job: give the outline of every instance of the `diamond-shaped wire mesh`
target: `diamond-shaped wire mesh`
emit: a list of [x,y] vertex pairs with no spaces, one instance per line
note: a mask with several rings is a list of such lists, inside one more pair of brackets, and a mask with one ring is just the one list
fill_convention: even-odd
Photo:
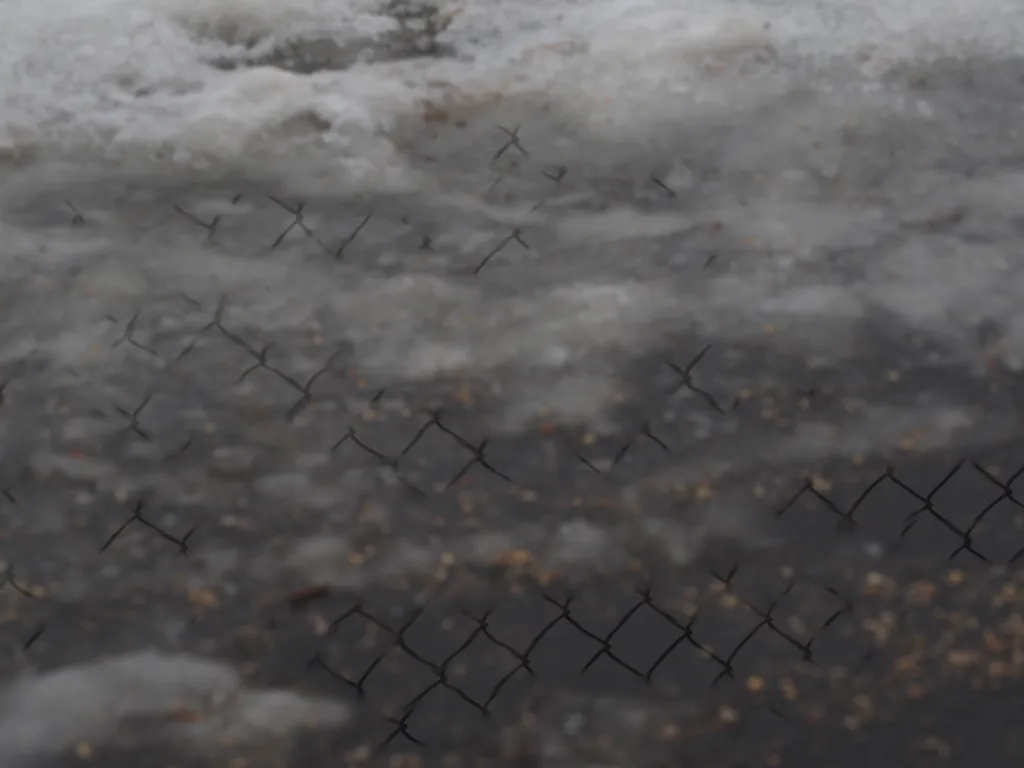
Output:
[[[500,360],[484,375],[391,376],[340,322],[275,307],[275,323],[262,325],[252,306],[267,299],[242,281],[237,294],[221,293],[215,279],[206,294],[150,284],[104,320],[88,359],[76,367],[33,358],[0,361],[0,668],[11,680],[0,721],[0,758],[18,733],[54,718],[46,760],[141,765],[531,765],[809,765],[832,759],[820,746],[872,760],[912,738],[914,759],[947,758],[965,707],[981,738],[1003,739],[999,760],[1023,750],[998,713],[1012,709],[1024,664],[1019,561],[1024,550],[1024,468],[1015,432],[958,457],[943,445],[918,447],[922,424],[895,427],[882,446],[850,438],[868,402],[888,404],[879,432],[919,393],[889,366],[904,350],[880,350],[879,360],[814,367],[786,352],[684,327],[657,349],[622,355],[606,424],[544,414],[527,427],[495,417],[536,375],[545,394],[572,377],[543,378],[547,361]],[[427,233],[393,210],[327,210],[323,203],[249,189],[217,193],[224,214],[207,216],[176,200],[159,203],[166,217],[145,247],[172,236],[194,238],[209,253],[295,259],[287,269],[350,269],[354,303],[362,280],[426,269],[445,246],[442,227]],[[502,270],[528,270],[548,256],[545,230],[489,221],[472,254],[460,253],[444,266],[477,283]],[[906,368],[988,407],[993,382],[910,359]],[[110,203],[63,200],[64,229],[99,237]],[[700,274],[742,266],[752,249],[709,249],[680,235]],[[503,128],[491,162],[531,158],[520,128]],[[388,351],[404,361],[425,359],[424,340]],[[1000,397],[1019,394],[1019,375],[999,368]],[[675,205],[678,193],[653,177],[644,192]],[[571,182],[573,169],[540,171],[554,188]],[[513,304],[505,320],[521,323],[523,308]],[[461,310],[438,301],[446,323]],[[469,336],[480,319],[470,316],[460,330]]]

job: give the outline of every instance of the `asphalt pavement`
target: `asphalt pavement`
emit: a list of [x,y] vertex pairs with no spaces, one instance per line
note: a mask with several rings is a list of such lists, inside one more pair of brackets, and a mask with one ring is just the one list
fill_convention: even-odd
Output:
[[[826,292],[817,334],[767,321],[755,333],[729,325],[753,306],[715,304],[720,327],[684,310],[733,289],[779,255],[700,215],[658,176],[616,168],[588,178],[570,169],[534,168],[528,140],[488,125],[490,166],[509,191],[480,190],[479,206],[404,196],[305,198],[251,181],[75,177],[8,205],[11,258],[0,283],[0,576],[0,670],[9,682],[0,703],[0,764],[7,766],[498,766],[799,766],[1020,764],[1022,744],[1014,715],[1024,661],[1020,557],[1024,550],[1019,373],[980,327],[975,356],[891,311],[837,323]],[[880,242],[840,244],[870,268],[875,250],[973,243],[993,221],[947,211],[944,217],[898,221]],[[469,154],[487,145],[462,124],[421,147],[425,168],[443,151]],[[800,290],[849,262],[805,254],[778,273],[804,270]],[[579,204],[579,220],[536,213]]]

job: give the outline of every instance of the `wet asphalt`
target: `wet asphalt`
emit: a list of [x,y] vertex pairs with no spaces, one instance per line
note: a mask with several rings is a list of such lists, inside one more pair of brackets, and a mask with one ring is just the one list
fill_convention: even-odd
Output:
[[[346,724],[186,750],[186,731],[212,718],[217,706],[176,705],[120,716],[112,737],[64,744],[40,766],[498,766],[802,766],[1020,764],[1023,746],[1014,715],[1024,665],[1023,484],[1019,375],[995,361],[982,373],[940,361],[941,340],[919,338],[882,317],[841,340],[857,351],[834,362],[812,361],[765,338],[725,344],[683,327],[638,352],[612,355],[617,390],[602,430],[542,418],[513,430],[499,428],[510,397],[534,372],[527,366],[397,383],[365,363],[367,351],[329,316],[265,327],[252,287],[201,274],[190,281],[125,287],[123,302],[88,326],[91,347],[79,364],[33,351],[0,363],[0,575],[0,668],[5,676],[49,672],[145,649],[224,660],[252,687],[289,689],[342,702],[352,714]],[[270,262],[286,251],[292,268],[394,277],[407,267],[374,251],[414,250],[427,266],[469,281],[499,271],[494,297],[514,286],[520,263],[503,259],[530,251],[531,233],[493,222],[477,259],[435,259],[433,214],[410,223],[395,200],[384,217],[365,200],[318,212],[252,184],[146,188],[121,182],[69,185],[58,193],[24,201],[14,220],[63,242],[101,243],[110,231],[121,239],[107,266],[117,267],[129,249],[207,248]],[[71,269],[58,254],[0,280],[12,310],[0,331],[8,346],[38,320],[74,331],[74,315],[52,320],[43,305],[110,289],[109,272]],[[716,233],[687,232],[693,281],[707,270],[744,269],[744,255],[712,247]],[[651,181],[644,205],[673,205]],[[194,214],[215,199],[226,214]]]

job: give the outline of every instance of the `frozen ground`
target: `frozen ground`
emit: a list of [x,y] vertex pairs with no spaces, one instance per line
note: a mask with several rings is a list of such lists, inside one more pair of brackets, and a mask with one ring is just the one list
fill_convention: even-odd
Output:
[[[632,600],[627,573],[684,592],[733,557],[768,575],[788,568],[820,589],[793,610],[819,613],[876,567],[900,582],[933,577],[946,558],[1010,565],[1024,548],[1014,505],[1024,358],[1024,270],[1017,257],[1024,230],[1024,16],[1014,2],[548,2],[484,0],[429,7],[371,2],[4,1],[0,6],[0,260],[0,562],[8,685],[0,712],[0,763],[17,767],[91,757],[147,765],[170,719],[187,754],[289,765],[308,724],[347,734],[313,749],[311,761],[371,737],[344,729],[364,711],[324,680],[290,693],[314,657],[334,669],[355,663],[357,642],[327,650],[324,622],[370,596],[399,625],[412,605],[445,604],[432,627],[458,626],[452,606],[496,604],[509,573],[601,594],[611,579]],[[544,766],[581,765],[595,755],[518,729],[529,714],[545,729],[590,696],[594,722],[633,706],[645,710],[631,736],[695,715],[605,682],[516,695],[509,738]],[[891,463],[919,496],[888,482],[894,496],[838,521],[860,492]],[[313,615],[264,615],[295,590],[341,601]],[[970,631],[1019,635],[977,592],[954,600],[983,616]],[[410,698],[401,669],[379,684],[395,721]],[[816,513],[776,515],[810,475],[814,493]],[[955,461],[970,455],[991,478],[969,465],[935,498],[928,494]],[[483,740],[462,756],[489,759],[511,747]],[[723,644],[738,643],[736,619],[722,621]],[[1003,640],[1009,668],[1017,674],[1016,640]],[[874,608],[899,614],[895,592]]]

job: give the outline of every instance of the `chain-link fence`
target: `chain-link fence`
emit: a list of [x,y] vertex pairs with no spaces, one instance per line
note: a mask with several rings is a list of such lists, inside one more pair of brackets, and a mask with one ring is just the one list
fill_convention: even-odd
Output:
[[[1017,375],[997,360],[983,376],[933,354],[942,341],[903,332],[891,315],[821,328],[822,339],[765,322],[757,333],[714,327],[682,306],[702,292],[672,293],[758,271],[776,250],[732,236],[721,223],[658,219],[688,198],[657,174],[608,189],[599,216],[573,225],[538,213],[603,183],[575,169],[535,161],[521,128],[504,127],[485,153],[494,180],[460,208],[414,207],[407,196],[300,200],[248,186],[84,182],[27,199],[8,213],[21,238],[2,286],[0,513],[2,668],[11,676],[0,726],[4,765],[415,765],[474,766],[852,765],[868,759],[913,763],[1019,760],[1022,745],[1011,715],[1024,655],[1017,563],[1024,549]],[[961,214],[905,223],[906,237],[970,226]],[[666,293],[620,258],[641,239]],[[611,249],[586,234],[599,225],[627,230]],[[614,217],[620,202],[631,201],[653,218]],[[486,208],[497,200],[520,205],[514,217]]]

